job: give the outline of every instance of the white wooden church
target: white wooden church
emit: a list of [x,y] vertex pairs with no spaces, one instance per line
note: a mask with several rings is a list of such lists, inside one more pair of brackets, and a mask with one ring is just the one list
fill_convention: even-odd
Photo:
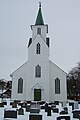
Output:
[[32,35],[33,36],[29,39],[28,48],[28,61],[21,66],[10,75],[12,78],[12,97],[11,95],[12,100],[21,100],[38,101],[66,101],[67,99],[67,95],[66,80],[66,76],[67,74],[61,69],[51,61],[49,60],[50,50],[49,52],[50,44],[50,40],[47,36],[48,30],[48,25],[43,23],[45,22],[44,21],[42,15],[41,4],[39,4],[39,8],[36,20],[35,25],[31,25]]

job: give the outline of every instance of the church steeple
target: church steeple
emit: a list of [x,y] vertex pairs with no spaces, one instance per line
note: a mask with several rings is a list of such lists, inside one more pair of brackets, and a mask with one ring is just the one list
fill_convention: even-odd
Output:
[[44,25],[44,23],[42,15],[41,6],[41,2],[39,2],[39,9],[36,20],[35,25]]

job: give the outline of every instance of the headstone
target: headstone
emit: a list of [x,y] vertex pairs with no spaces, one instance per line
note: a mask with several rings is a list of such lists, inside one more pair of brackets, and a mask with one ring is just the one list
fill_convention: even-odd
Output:
[[48,104],[46,102],[45,107],[45,112],[49,111],[48,110]]
[[30,113],[39,113],[40,111],[40,109],[36,108],[31,108],[30,111]]
[[53,113],[59,113],[59,109],[57,108],[53,108]]
[[21,105],[21,107],[26,108],[27,104],[28,103],[23,102]]
[[71,113],[73,113],[73,118],[80,118],[80,110],[75,110]]
[[7,105],[7,102],[3,102],[4,105]]
[[43,105],[42,104],[41,109],[45,109],[45,106]]
[[64,114],[68,114],[68,112],[63,110],[63,111],[60,112],[60,115]]
[[47,116],[51,116],[51,107],[48,107]]
[[30,110],[31,106],[29,105],[27,105],[26,108],[26,112],[30,112]]
[[66,107],[66,101],[64,101],[63,100],[62,105],[63,108]]
[[51,106],[52,111],[55,107],[56,109],[56,105],[51,105]]
[[78,104],[78,102],[76,100],[74,103],[74,109],[79,109]]
[[69,106],[72,106],[72,110],[74,110],[74,102],[69,102]]
[[42,120],[42,115],[35,115],[37,114],[33,115],[35,114],[30,114],[29,116],[29,120]]
[[17,103],[15,102],[12,103],[12,108],[17,108]]
[[63,120],[61,119],[66,120],[70,120],[70,116],[61,116],[57,117],[57,120]]
[[18,113],[18,115],[24,115],[24,109],[23,108],[19,108]]
[[4,103],[0,103],[0,107],[4,107]]
[[11,110],[9,110],[5,111],[4,109],[4,118],[17,118],[17,111]]
[[59,105],[59,101],[54,101],[54,104]]
[[64,107],[64,111],[67,112],[68,112],[68,108],[66,107]]

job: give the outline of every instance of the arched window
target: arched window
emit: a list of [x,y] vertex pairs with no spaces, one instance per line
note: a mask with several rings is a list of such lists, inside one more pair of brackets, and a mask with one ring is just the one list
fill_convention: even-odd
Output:
[[40,34],[41,36],[41,28],[37,28],[37,34]]
[[40,49],[41,47],[39,43],[38,43],[36,47],[36,54],[40,54]]
[[18,93],[23,93],[23,80],[24,79],[20,78],[18,80]]
[[35,77],[41,77],[41,68],[38,64],[35,68]]
[[61,79],[57,78],[55,80],[55,94],[60,94],[60,80]]

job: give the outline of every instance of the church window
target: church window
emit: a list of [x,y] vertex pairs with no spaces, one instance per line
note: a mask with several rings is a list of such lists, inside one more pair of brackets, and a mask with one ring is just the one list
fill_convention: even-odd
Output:
[[55,80],[55,94],[60,94],[60,80],[61,79],[57,78]]
[[37,28],[37,34],[40,34],[41,36],[41,28]]
[[36,47],[36,54],[40,54],[40,47],[41,47],[39,43],[38,43]]
[[38,64],[35,68],[35,77],[41,77],[41,68]]
[[18,80],[18,93],[23,93],[23,80],[24,79],[20,78]]

